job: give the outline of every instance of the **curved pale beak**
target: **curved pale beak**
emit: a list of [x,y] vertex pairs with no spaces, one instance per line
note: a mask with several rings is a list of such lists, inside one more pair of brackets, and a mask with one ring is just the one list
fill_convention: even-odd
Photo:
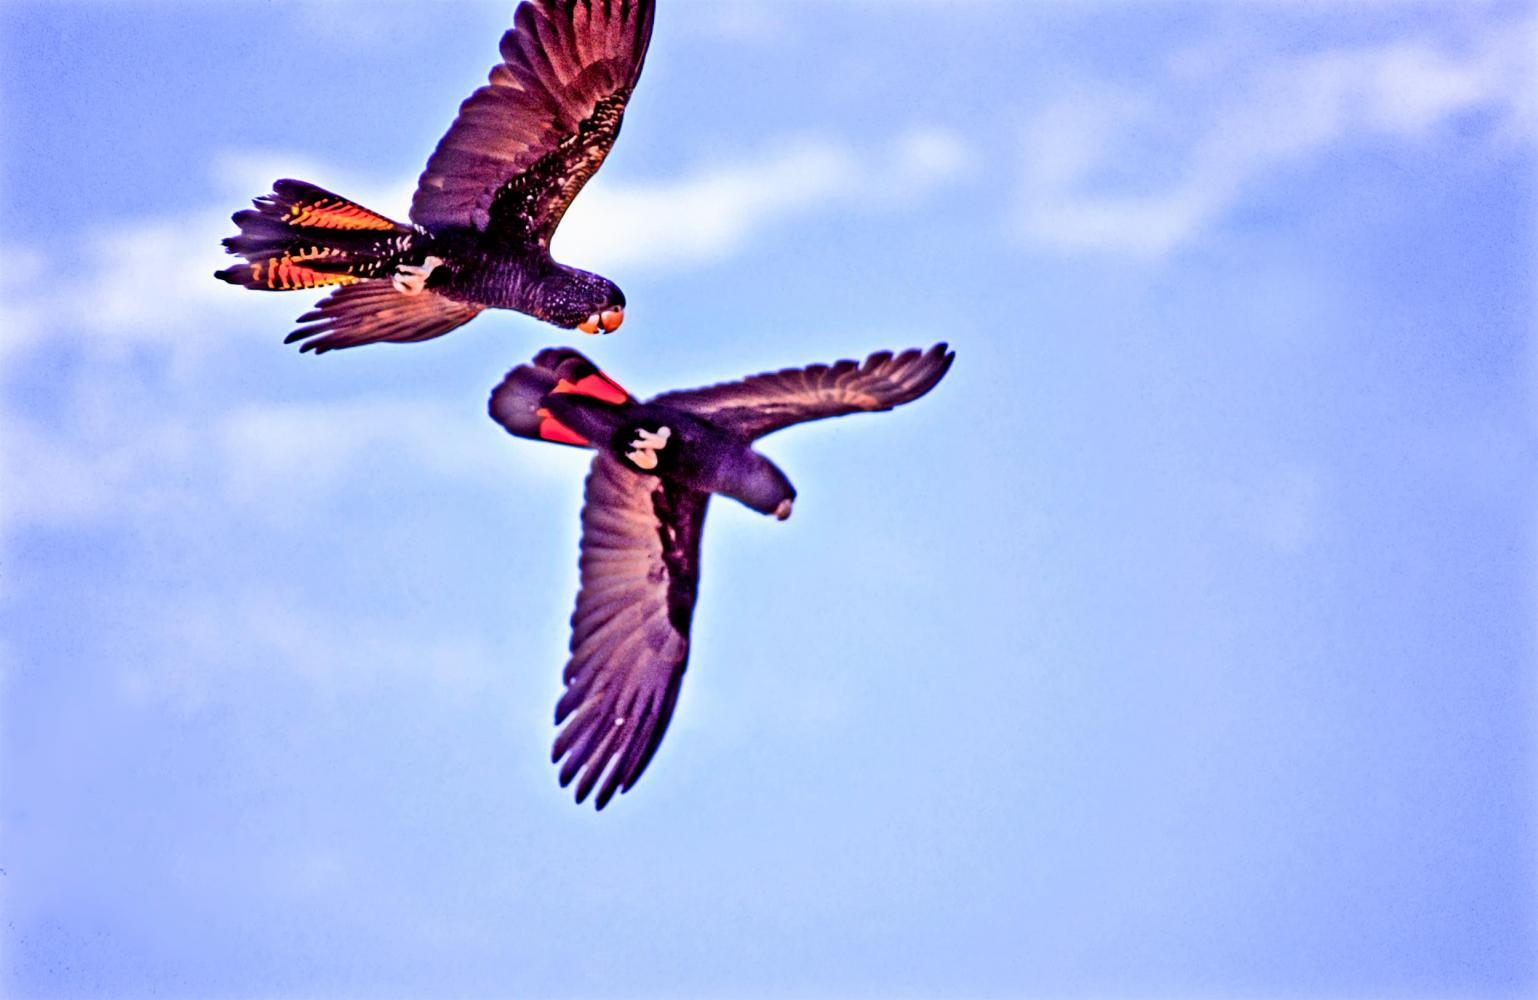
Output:
[[624,307],[616,306],[602,311],[599,318],[602,328],[606,333],[616,331],[621,325],[624,318]]
[[599,332],[601,317],[599,313],[594,313],[581,323],[577,325],[576,329],[584,333],[592,335]]
[[774,517],[778,520],[783,521],[787,519],[791,516],[793,504],[792,499],[788,498],[780,502],[773,512]]

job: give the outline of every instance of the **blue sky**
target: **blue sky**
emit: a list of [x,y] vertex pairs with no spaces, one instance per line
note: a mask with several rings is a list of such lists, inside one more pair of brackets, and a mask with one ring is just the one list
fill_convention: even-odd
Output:
[[486,394],[508,368],[569,337],[515,314],[488,315],[439,342],[308,357],[280,344],[307,295],[258,295],[214,282],[229,215],[279,176],[301,176],[401,218],[427,152],[490,65],[513,4],[7,4],[0,12],[0,692],[0,878],[7,996],[609,996],[1526,996],[1535,989],[1534,165],[1538,110],[1531,4],[661,3],[651,56],[613,157],[573,208],[555,250],[618,281],[631,303],[621,332],[578,344],[638,394],[948,339],[959,356],[946,382],[911,408],[790,430],[764,443],[801,492],[785,525],[721,501],[710,516],[692,662],[673,726],[642,783],[600,815],[571,803],[547,762],[575,577],[583,455],[510,438],[483,416]]

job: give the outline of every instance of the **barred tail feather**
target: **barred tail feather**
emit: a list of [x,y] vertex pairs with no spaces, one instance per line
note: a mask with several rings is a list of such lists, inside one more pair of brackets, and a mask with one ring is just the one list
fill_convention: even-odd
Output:
[[230,283],[254,289],[281,291],[353,284],[365,279],[352,274],[322,270],[311,264],[322,259],[315,256],[283,253],[251,263],[243,263],[215,272],[215,277]]
[[306,182],[286,179],[275,182],[273,193],[254,199],[255,208],[236,213],[232,218],[241,232],[222,241],[229,252],[244,257],[246,261],[215,273],[216,278],[259,290],[288,290],[354,284],[368,278],[389,276],[396,262],[408,254],[416,231]]
[[390,232],[409,232],[409,228],[395,222],[356,203],[306,182],[284,178],[274,183],[274,193],[256,201],[263,213],[279,214],[286,225],[298,228],[306,227],[345,230],[368,230]]

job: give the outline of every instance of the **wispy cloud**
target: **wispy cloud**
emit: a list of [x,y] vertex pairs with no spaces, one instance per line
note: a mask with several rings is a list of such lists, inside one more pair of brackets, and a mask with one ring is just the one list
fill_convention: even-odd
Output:
[[[424,477],[491,486],[500,482],[499,470],[485,461],[490,424],[478,405],[452,406],[432,400],[371,396],[298,404],[253,401],[233,404],[225,413],[191,415],[174,401],[153,402],[153,387],[136,383],[118,366],[92,364],[92,374],[59,388],[69,402],[63,415],[46,422],[12,406],[5,411],[0,470],[5,486],[0,511],[0,534],[32,527],[76,526],[130,520],[171,509],[195,492],[267,519],[297,519],[336,500],[371,461],[386,459],[409,464]],[[518,457],[522,468],[570,475],[565,449],[529,449]]]
[[[135,379],[132,365],[103,356],[60,385],[64,406],[45,420],[9,402],[0,412],[0,565],[17,540],[31,532],[128,531],[174,547],[195,538],[201,547],[231,511],[250,532],[281,538],[345,519],[358,484],[393,462],[395,483],[426,484],[458,497],[496,496],[508,488],[507,466],[488,459],[496,431],[475,406],[453,407],[431,401],[376,396],[303,404],[244,402],[220,413],[201,401],[154,398],[154,385]],[[121,681],[129,699],[166,704],[177,711],[197,711],[222,690],[231,662],[280,664],[316,685],[367,684],[392,673],[424,680],[445,696],[456,697],[489,681],[496,656],[481,640],[383,618],[376,613],[328,610],[319,616],[291,589],[254,579],[207,600],[187,596],[164,608],[150,602],[137,631],[182,651],[178,658],[124,656]],[[570,480],[579,474],[581,457],[564,449],[528,448],[506,458],[523,472]],[[0,598],[26,584],[0,573]],[[242,635],[242,651],[235,657],[228,638]]]
[[[333,401],[297,404],[251,403],[236,408],[209,430],[206,450],[219,458],[220,487],[229,500],[274,519],[300,520],[319,505],[341,497],[358,476],[366,476],[370,463],[385,460],[404,463],[429,480],[496,489],[505,483],[504,467],[487,461],[488,443],[502,435],[489,420],[479,399],[462,406],[427,400],[366,396]],[[519,448],[516,459],[520,474],[568,482],[585,460],[571,449]]]
[[0,256],[7,261],[7,266],[0,269],[0,337],[0,362],[6,362],[30,348],[40,340],[49,322],[47,303],[33,291],[45,285],[48,261],[45,255],[34,249],[12,245],[0,246]]
[[612,268],[675,270],[725,261],[748,245],[754,237],[814,212],[907,208],[965,171],[973,158],[969,146],[954,132],[935,126],[916,126],[896,136],[885,149],[863,151],[827,138],[780,140],[758,156],[700,166],[675,179],[651,182],[597,181],[576,200],[558,232],[553,248],[559,256],[600,270]]
[[575,202],[557,235],[553,248],[560,257],[601,269],[640,264],[661,268],[686,266],[728,256],[758,230],[823,203],[845,189],[859,170],[848,151],[820,141],[794,143],[761,159],[699,169],[679,179],[651,183],[595,185]]
[[[490,647],[484,638],[382,614],[327,606],[322,614],[294,595],[256,584],[223,591],[215,598],[186,597],[174,607],[150,609],[141,625],[146,634],[159,637],[182,655],[171,658],[127,658],[116,675],[121,694],[130,704],[163,706],[178,714],[191,716],[211,705],[237,697],[272,671],[282,671],[324,694],[361,689],[407,677],[421,694],[459,703],[495,684],[505,653]],[[239,647],[231,646],[230,636],[241,636]]]
[[261,331],[263,336],[279,336],[321,293],[255,294],[212,279],[212,272],[231,263],[219,242],[236,231],[229,217],[283,177],[303,177],[396,217],[405,217],[415,178],[386,181],[279,152],[225,153],[208,166],[218,194],[214,202],[174,213],[115,220],[93,231],[59,235],[63,249],[51,254],[24,246],[6,245],[7,268],[0,272],[0,361],[70,341],[94,357],[119,356],[147,347],[170,359],[173,367],[186,373],[208,352],[226,348],[229,336]]
[[1538,22],[1491,23],[1469,38],[1449,40],[1423,33],[1374,45],[1332,49],[1303,56],[1261,58],[1223,66],[1220,72],[1202,72],[1191,59],[1174,59],[1154,92],[1103,88],[1050,104],[1036,119],[1027,139],[1027,163],[1018,216],[1020,229],[1029,240],[1057,249],[1162,256],[1190,245],[1212,231],[1256,189],[1290,168],[1353,144],[1383,138],[1404,142],[1426,141],[1458,117],[1482,111],[1496,119],[1489,133],[1498,141],[1532,141],[1538,102],[1538,83],[1532,39]]

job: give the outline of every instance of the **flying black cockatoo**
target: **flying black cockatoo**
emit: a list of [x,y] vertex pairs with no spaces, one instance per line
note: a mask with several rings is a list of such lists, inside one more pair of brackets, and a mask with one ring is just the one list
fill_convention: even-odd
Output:
[[278,180],[273,191],[233,217],[241,232],[223,241],[228,250],[246,259],[215,276],[252,289],[285,290],[341,285],[304,316],[287,341],[305,340],[300,350],[325,351],[381,341],[414,342],[441,336],[489,308],[512,308],[558,326],[590,333],[612,332],[622,323],[626,297],[609,279],[553,261],[548,244],[568,206],[603,162],[619,132],[626,105],[643,65],[653,25],[653,0],[526,0],[500,43],[503,62],[491,69],[489,83],[470,95],[427,163],[409,209],[412,225],[401,224],[303,181]]
[[752,447],[755,439],[793,424],[856,412],[887,410],[925,395],[945,375],[955,355],[942,342],[926,351],[878,352],[860,363],[848,360],[758,375],[737,382],[662,394],[642,404],[575,350],[552,347],[511,371],[490,396],[489,414],[511,434],[596,449],[587,481],[580,560],[580,589],[573,617],[564,693],[554,715],[561,728],[551,752],[564,787],[577,777],[576,800],[580,803],[597,787],[596,807],[602,809],[617,791],[628,791],[642,774],[660,742],[674,708],[687,661],[699,573],[701,529],[710,495],[718,492],[782,520],[789,517],[796,492],[782,470]]

